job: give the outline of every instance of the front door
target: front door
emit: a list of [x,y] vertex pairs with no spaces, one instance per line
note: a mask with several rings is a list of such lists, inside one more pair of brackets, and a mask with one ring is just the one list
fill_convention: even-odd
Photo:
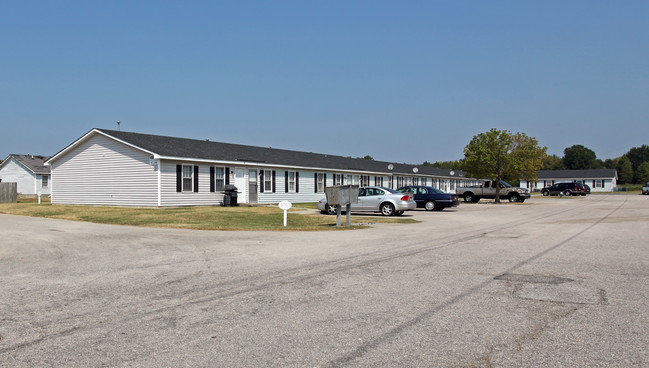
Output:
[[238,195],[238,203],[248,203],[246,193],[247,195],[247,184],[245,178],[245,168],[235,168],[235,181],[234,185],[237,187]]
[[257,176],[257,170],[249,170],[248,188],[249,203],[257,203],[258,199],[258,195]]

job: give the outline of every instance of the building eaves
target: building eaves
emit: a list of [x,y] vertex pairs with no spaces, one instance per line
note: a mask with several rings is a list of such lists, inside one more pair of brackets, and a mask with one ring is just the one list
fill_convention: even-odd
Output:
[[461,178],[465,176],[464,172],[457,170],[452,175],[450,170],[440,169],[427,166],[401,163],[395,163],[308,152],[236,144],[147,134],[101,129],[96,129],[102,133],[163,157],[173,157],[190,160],[200,160],[251,163],[287,166],[292,167],[304,167],[346,171],[355,171],[373,173],[391,173],[395,175],[422,175]]

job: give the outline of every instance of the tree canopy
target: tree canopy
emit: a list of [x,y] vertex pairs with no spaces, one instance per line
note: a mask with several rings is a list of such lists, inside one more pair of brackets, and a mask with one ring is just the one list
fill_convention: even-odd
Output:
[[[495,181],[502,181],[505,177],[520,178],[527,180],[536,180],[538,170],[542,167],[547,148],[539,146],[536,138],[530,137],[523,133],[512,133],[506,130],[499,130],[494,128],[487,132],[476,135],[464,149],[465,158],[463,162],[463,168],[472,176],[479,178],[488,178]],[[499,192],[497,188],[496,197],[496,203],[500,203]]]
[[565,149],[564,148],[564,153],[563,162],[566,169],[572,170],[587,169],[591,169],[596,168],[597,164],[596,165],[597,158],[595,152],[589,149],[582,145],[574,145]]

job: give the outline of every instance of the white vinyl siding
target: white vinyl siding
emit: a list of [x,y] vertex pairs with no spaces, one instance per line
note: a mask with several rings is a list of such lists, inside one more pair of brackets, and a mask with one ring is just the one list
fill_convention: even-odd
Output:
[[53,162],[51,179],[53,188],[52,203],[59,204],[116,205],[126,206],[157,206],[157,175],[156,168],[148,163],[151,155],[101,135],[95,135],[78,145],[75,149]]
[[[222,190],[217,190],[214,192],[210,192],[210,165],[206,164],[194,163],[190,165],[186,162],[165,160],[161,160],[161,206],[190,206],[213,205],[218,205],[222,204],[224,195]],[[198,166],[198,180],[199,192],[193,192],[193,184],[190,192],[176,192],[177,178],[177,174],[176,169],[177,165],[184,165],[191,166],[193,171],[193,166]]]
[[29,195],[33,195],[40,191],[44,194],[49,194],[49,189],[45,190],[41,188],[39,176],[35,175],[32,171],[27,169],[14,158],[10,157],[7,162],[4,162],[2,167],[0,170],[0,178],[5,182],[16,182],[18,194]]

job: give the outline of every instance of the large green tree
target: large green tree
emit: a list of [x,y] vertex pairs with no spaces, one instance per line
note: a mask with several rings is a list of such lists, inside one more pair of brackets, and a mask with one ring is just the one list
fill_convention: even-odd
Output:
[[456,160],[454,161],[439,161],[432,163],[426,161],[421,165],[427,166],[444,169],[453,170],[463,170],[463,162],[460,160]]
[[[634,147],[629,150],[624,156],[628,157],[632,164],[634,172],[638,170],[638,169],[644,162],[649,161],[649,145],[644,144],[640,147]],[[637,183],[643,182],[636,176],[634,181]]]
[[634,176],[634,172],[632,164],[628,157],[623,156],[618,160],[616,169],[618,173],[618,178],[621,183],[625,184],[632,183]]
[[565,149],[564,150],[564,154],[563,161],[565,168],[571,170],[590,169],[597,168],[598,164],[597,159],[595,152],[589,149],[582,145],[574,145]]
[[636,171],[636,175],[637,181],[641,183],[645,183],[649,182],[649,161],[645,161],[640,165]]
[[543,161],[543,164],[542,169],[545,170],[561,170],[565,169],[562,158],[556,155],[546,155],[546,156]]
[[[528,136],[524,133],[512,133],[506,130],[499,130],[494,128],[487,132],[476,135],[464,149],[465,158],[463,168],[471,176],[479,178],[488,178],[498,182],[506,177],[519,178],[527,180],[537,180],[537,171],[542,167],[543,160],[546,156],[547,147],[540,147],[536,139]],[[497,185],[495,202],[500,204],[500,194],[499,185]]]

